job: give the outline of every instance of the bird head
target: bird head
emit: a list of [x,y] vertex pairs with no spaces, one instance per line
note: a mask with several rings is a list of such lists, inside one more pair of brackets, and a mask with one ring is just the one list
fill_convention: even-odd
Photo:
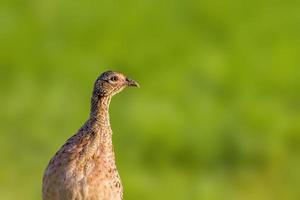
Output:
[[112,96],[122,91],[124,88],[129,87],[139,87],[139,85],[137,82],[133,80],[128,78],[128,77],[121,73],[112,71],[107,71],[103,73],[97,78],[97,79],[94,86],[94,92],[101,96]]

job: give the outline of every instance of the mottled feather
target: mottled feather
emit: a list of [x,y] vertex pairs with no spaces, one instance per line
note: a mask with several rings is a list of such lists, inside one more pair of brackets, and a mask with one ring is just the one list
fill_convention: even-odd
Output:
[[112,142],[112,132],[109,119],[109,106],[112,96],[123,90],[126,86],[139,86],[136,82],[127,78],[125,75],[117,72],[107,71],[100,75],[98,79],[95,81],[94,88],[91,100],[91,108],[90,117],[77,133],[67,140],[50,161],[45,171],[43,179],[43,200],[121,200],[123,195],[123,189],[119,175],[116,167],[115,158]]

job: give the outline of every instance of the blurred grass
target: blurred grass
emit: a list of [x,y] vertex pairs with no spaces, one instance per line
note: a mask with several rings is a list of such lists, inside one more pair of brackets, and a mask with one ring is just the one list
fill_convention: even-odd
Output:
[[76,132],[88,117],[90,96],[93,82],[100,73],[108,69],[119,70],[140,82],[141,90],[127,90],[112,100],[111,115],[118,166],[125,189],[124,197],[129,200],[140,199],[202,199],[267,200],[282,199],[289,200],[300,199],[299,185],[300,181],[300,70],[299,66],[300,38],[300,2],[291,0],[285,1],[256,0],[250,1],[227,0],[222,2],[210,1],[132,1],[57,1],[33,0],[29,1],[3,0],[0,4],[0,98],[0,191],[1,199],[40,199],[42,174],[50,158],[65,140]]

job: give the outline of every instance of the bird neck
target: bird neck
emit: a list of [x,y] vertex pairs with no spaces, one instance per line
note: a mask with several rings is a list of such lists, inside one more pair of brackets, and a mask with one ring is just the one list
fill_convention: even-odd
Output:
[[100,140],[100,144],[108,147],[112,146],[112,132],[110,124],[109,111],[109,107],[111,99],[111,96],[95,96],[97,97],[92,97],[91,104],[91,109],[90,118],[92,127]]

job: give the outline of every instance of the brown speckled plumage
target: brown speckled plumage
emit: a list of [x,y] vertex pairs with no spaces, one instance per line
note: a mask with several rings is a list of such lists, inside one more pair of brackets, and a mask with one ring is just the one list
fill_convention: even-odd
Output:
[[139,86],[136,82],[127,78],[123,74],[111,71],[107,71],[96,80],[91,101],[91,108],[90,117],[75,135],[68,139],[64,145],[59,150],[50,161],[45,171],[43,179],[43,200],[118,200],[122,199],[123,189],[117,169],[116,170],[115,157],[112,142],[112,132],[109,119],[109,106],[112,96],[123,90],[126,86]]

